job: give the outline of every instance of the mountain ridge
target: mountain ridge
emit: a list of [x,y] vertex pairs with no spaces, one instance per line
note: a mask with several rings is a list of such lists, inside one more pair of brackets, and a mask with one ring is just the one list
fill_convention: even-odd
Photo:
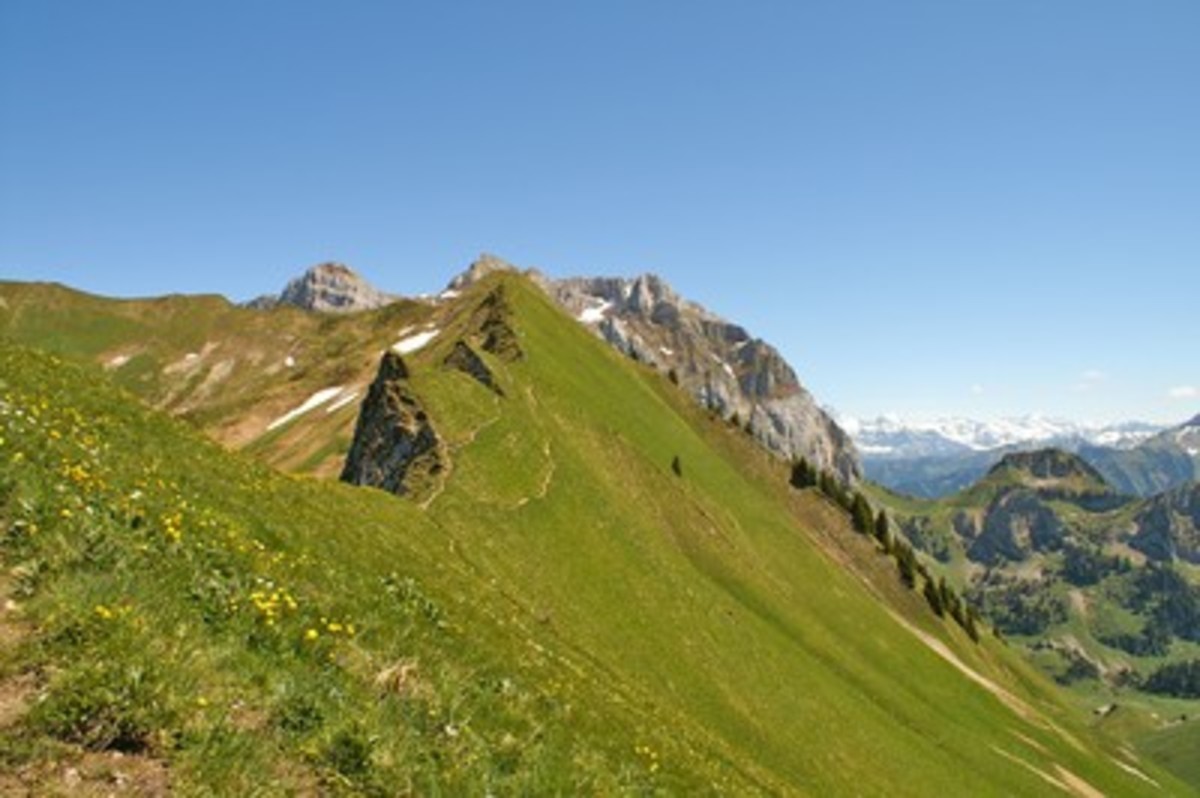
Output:
[[847,422],[862,452],[866,477],[901,493],[928,498],[945,498],[977,481],[1007,453],[1051,446],[1076,453],[1101,472],[1106,480],[1121,493],[1145,497],[1194,480],[1200,472],[1200,426],[1191,421],[1175,427],[1134,421],[1102,425],[1085,425],[1033,416],[1007,421],[997,427],[962,419],[910,423],[887,417],[865,425],[853,419]]
[[[635,277],[594,277],[552,278],[536,270],[525,270],[525,274],[588,329],[624,354],[667,374],[699,404],[742,428],[768,449],[789,460],[801,457],[851,483],[862,477],[862,468],[852,440],[801,384],[791,365],[770,344],[751,336],[745,328],[678,294],[663,278],[649,272]],[[484,255],[449,283],[448,290],[458,291],[486,273],[521,270],[492,255]]]

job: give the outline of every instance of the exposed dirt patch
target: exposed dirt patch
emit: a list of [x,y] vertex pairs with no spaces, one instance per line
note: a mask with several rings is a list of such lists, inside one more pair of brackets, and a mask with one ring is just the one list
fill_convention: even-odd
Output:
[[1156,780],[1149,776],[1138,768],[1132,765],[1126,763],[1114,757],[1112,760],[1118,767],[1136,777],[1152,785],[1161,789],[1161,785]]
[[[32,673],[19,673],[0,679],[0,732],[15,724],[26,712],[37,691],[37,681]],[[10,582],[6,577],[0,584],[0,651],[12,651],[31,634],[31,626],[22,618],[20,605],[10,597]]]
[[1104,793],[1094,787],[1086,781],[1061,765],[1056,763],[1054,766],[1057,774],[1062,781],[1067,785],[1071,792],[1083,798],[1105,798]]
[[85,798],[97,798],[101,796],[166,796],[171,794],[169,772],[164,762],[140,755],[127,755],[116,752],[79,752],[52,762],[42,762],[23,768],[17,772],[0,775],[0,796],[81,796]]
[[1068,594],[1071,605],[1074,611],[1085,619],[1088,617],[1089,609],[1087,599],[1081,590],[1073,589]]
[[28,710],[37,691],[37,682],[33,674],[19,674],[0,681],[0,734],[16,723]]

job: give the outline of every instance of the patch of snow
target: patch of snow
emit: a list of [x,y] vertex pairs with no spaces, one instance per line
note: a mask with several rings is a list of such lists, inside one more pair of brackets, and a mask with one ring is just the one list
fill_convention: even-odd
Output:
[[722,361],[721,365],[726,374],[732,379],[736,379],[736,375],[734,371],[730,365],[726,362]]
[[284,362],[284,366],[288,368],[293,368],[296,364],[295,358],[290,355],[285,358]]
[[603,301],[598,305],[586,308],[579,314],[578,320],[584,323],[600,323],[605,317],[606,312],[612,307],[612,303],[608,301]]
[[674,355],[674,350],[670,348],[666,347],[659,347],[659,350],[663,355],[670,356]]
[[889,454],[894,451],[894,447],[885,445],[878,445],[858,444],[857,447],[859,451],[865,454]]
[[400,337],[403,337],[407,335],[414,329],[414,325],[408,325],[398,331],[397,335]]
[[107,363],[107,368],[120,368],[130,361],[130,355],[119,355],[110,359]]
[[190,362],[195,360],[200,357],[199,353],[192,352],[186,354],[184,360]]
[[392,349],[399,354],[408,354],[420,350],[438,335],[439,329],[434,329],[420,332],[402,339],[393,345]]
[[289,422],[331,400],[343,390],[340,385],[318,391],[308,398],[305,402],[271,422],[267,427],[267,432]]
[[331,414],[342,408],[356,399],[358,395],[358,391],[351,391],[340,397],[326,409],[326,414]]
[[1192,457],[1195,457],[1200,454],[1200,448],[1188,447],[1186,449],[1187,454]]
[[456,290],[452,289],[446,289],[438,295],[440,299],[447,300],[456,298],[460,296],[460,292]]

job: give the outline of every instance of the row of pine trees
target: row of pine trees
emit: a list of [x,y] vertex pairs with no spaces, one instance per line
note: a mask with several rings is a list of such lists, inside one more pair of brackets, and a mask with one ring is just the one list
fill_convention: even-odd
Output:
[[882,508],[875,514],[868,499],[858,490],[844,486],[835,476],[800,457],[792,463],[790,485],[797,489],[815,488],[848,514],[852,527],[860,534],[873,537],[881,551],[895,560],[899,576],[903,584],[910,589],[917,589],[918,575],[923,583],[922,593],[932,610],[940,617],[951,616],[975,642],[979,640],[978,615],[946,581],[944,577],[934,578],[923,563],[918,560],[910,543],[901,536],[892,534],[889,518]]

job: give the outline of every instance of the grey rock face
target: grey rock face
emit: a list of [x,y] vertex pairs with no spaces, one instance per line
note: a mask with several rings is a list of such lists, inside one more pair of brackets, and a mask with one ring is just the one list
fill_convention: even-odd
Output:
[[804,457],[821,468],[832,471],[848,482],[861,477],[861,468],[852,441],[801,385],[791,367],[775,349],[740,327],[679,296],[664,280],[650,273],[633,279],[609,278],[584,278],[553,280],[535,273],[531,275],[549,295],[607,342],[630,356],[664,371],[674,372],[680,386],[702,405],[727,418],[748,426],[748,431],[767,448],[789,458]]
[[1170,562],[1175,557],[1200,566],[1200,483],[1193,483],[1162,494],[1148,501],[1135,518],[1136,533],[1129,544],[1155,560]]
[[982,531],[967,550],[968,557],[974,561],[989,564],[996,564],[1003,561],[1023,561],[1033,552],[1053,551],[1061,548],[1066,531],[1058,517],[1033,491],[1015,490],[998,497],[986,511]]
[[516,267],[493,255],[483,253],[465,271],[457,276],[447,285],[447,289],[457,291],[461,290],[473,284],[489,274],[498,271],[516,271]]
[[407,385],[408,371],[400,355],[389,351],[382,358],[377,376],[369,389],[360,411],[351,448],[340,478],[344,482],[381,488],[398,495],[421,494],[430,488],[433,480],[444,468],[444,459],[440,441],[418,398]]
[[253,307],[262,307],[274,304],[287,304],[313,311],[331,313],[344,313],[369,310],[392,303],[397,298],[377,290],[349,267],[338,263],[324,263],[311,268],[301,276],[289,282],[275,302],[261,298],[248,304]]

